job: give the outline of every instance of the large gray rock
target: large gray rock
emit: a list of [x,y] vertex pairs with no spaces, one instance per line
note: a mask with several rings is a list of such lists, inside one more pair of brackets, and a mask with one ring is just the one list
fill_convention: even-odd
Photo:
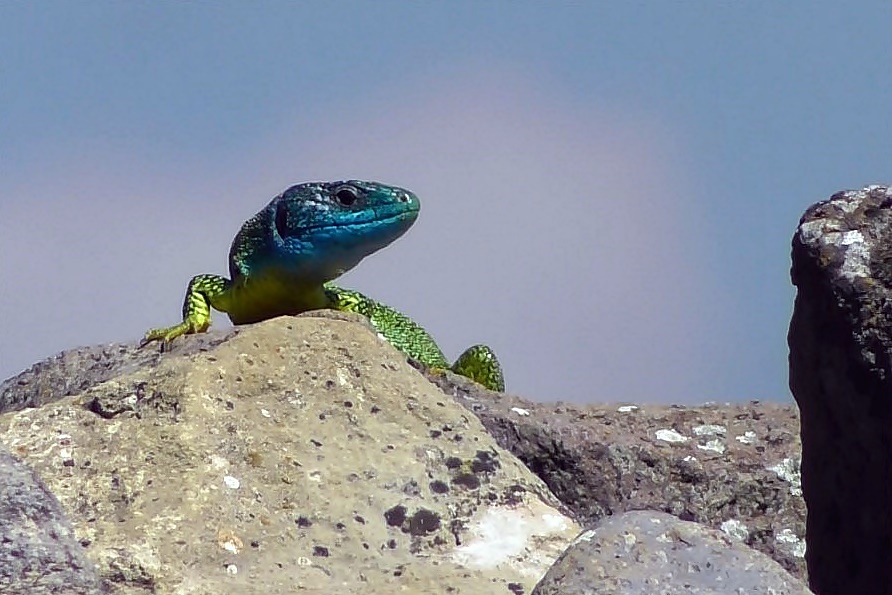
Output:
[[801,411],[803,456],[802,485],[808,508],[808,566],[812,588],[823,595],[892,593],[892,566],[889,562],[892,543],[892,354],[892,189],[874,185],[858,191],[841,192],[809,208],[803,216],[792,241],[792,279],[798,290],[789,331],[790,387]]
[[496,445],[478,419],[410,368],[402,355],[357,322],[300,317],[275,319],[221,335],[182,338],[171,352],[160,357],[117,346],[99,357],[63,355],[42,367],[44,372],[67,377],[55,389],[35,373],[30,382],[6,384],[7,402],[17,404],[39,399],[43,406],[0,414],[0,446],[14,451],[37,472],[61,503],[89,557],[117,593],[391,593],[527,593],[581,529],[556,509],[558,502],[543,483],[512,455]]
[[805,507],[799,482],[800,447],[798,414],[794,406],[759,402],[691,407],[644,405],[602,405],[584,406],[530,402],[513,396],[493,393],[455,376],[431,377],[477,415],[501,446],[511,451],[543,480],[577,520],[587,527],[608,515],[630,510],[658,510],[717,529],[771,556],[793,574],[805,580]]
[[93,563],[89,561],[58,501],[33,472],[8,452],[0,450],[0,593],[29,595],[76,593],[88,594],[104,592]]
[[560,510],[588,523],[630,508],[658,508],[708,524],[795,566],[802,555],[796,416],[792,408],[758,404],[735,407],[572,406],[535,404],[486,391],[451,374],[431,376],[477,416],[502,445],[513,450],[562,497],[563,505],[526,469],[497,446],[475,419],[405,365],[405,358],[372,335],[354,316],[327,312],[312,315],[336,319],[284,318],[259,325],[179,339],[168,353],[126,345],[88,347],[61,353],[0,385],[0,444],[13,445],[57,493],[90,557],[117,592],[293,592],[388,592],[403,588],[415,593],[526,593],[575,534],[576,526]]
[[718,531],[659,512],[641,511],[624,513],[604,519],[593,528],[582,533],[552,567],[533,591],[532,595],[723,595],[735,594],[758,595],[809,595],[811,591],[773,560]]

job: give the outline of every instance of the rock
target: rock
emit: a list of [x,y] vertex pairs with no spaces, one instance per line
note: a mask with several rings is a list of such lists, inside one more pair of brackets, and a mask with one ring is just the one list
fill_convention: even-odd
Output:
[[[0,413],[19,410],[30,407],[38,407],[65,397],[75,395],[116,376],[150,368],[158,364],[162,356],[158,348],[139,349],[136,343],[114,344],[91,346],[68,350],[32,366],[27,370],[5,381],[0,384]],[[210,349],[231,337],[238,330],[230,329],[226,331],[215,331],[205,334],[192,336],[189,340],[175,343],[173,352],[180,355],[189,355]]]
[[490,392],[453,374],[430,376],[478,416],[501,445],[512,450],[559,494],[562,505],[479,428],[475,421],[405,367],[402,356],[361,329],[356,316],[327,312],[307,315],[336,319],[320,323],[302,316],[177,340],[168,354],[125,344],[75,349],[40,363],[0,386],[0,445],[13,441],[60,495],[90,556],[119,593],[140,593],[177,588],[184,592],[290,592],[295,589],[382,592],[404,587],[414,593],[490,592],[526,593],[575,533],[574,526],[556,507],[590,525],[607,515],[635,508],[660,509],[711,525],[772,555],[802,574],[804,505],[799,495],[797,421],[794,408],[755,403],[725,407],[576,406],[534,403]]
[[[388,593],[527,593],[578,532],[580,527],[557,510],[559,504],[544,484],[513,456],[495,444],[478,419],[411,369],[401,354],[352,320],[284,317],[220,334],[178,339],[170,353],[116,346],[64,354],[34,369],[29,382],[9,381],[2,386],[10,411],[0,416],[0,445],[14,452],[37,472],[65,509],[87,554],[116,593]],[[37,409],[14,410],[24,403],[44,403]]]
[[799,482],[800,455],[798,418],[795,406],[755,402],[737,405],[687,407],[644,405],[575,406],[562,403],[534,403],[512,396],[493,393],[453,375],[430,377],[477,415],[495,438],[545,481],[571,514],[586,528],[611,514],[644,509],[664,512],[720,530],[772,557],[799,578],[805,580],[805,507]]
[[807,559],[812,589],[823,595],[892,592],[892,566],[888,563],[892,533],[892,446],[890,442],[892,423],[892,307],[892,188],[871,185],[859,191],[844,191],[810,207],[802,217],[792,242],[792,281],[798,290],[788,336],[791,390],[801,410],[803,456],[802,463],[802,488],[808,507],[808,544]]
[[777,562],[718,531],[659,512],[639,511],[611,516],[598,523],[595,528],[583,532],[551,568],[533,591],[533,595],[587,595],[596,593],[606,595],[680,595],[693,594],[804,595],[812,593],[803,583],[792,576]]
[[0,592],[7,594],[26,594],[35,595],[59,593],[104,593],[95,566],[86,559],[84,548],[76,541],[74,531],[66,518],[58,501],[34,473],[8,452],[0,451]]

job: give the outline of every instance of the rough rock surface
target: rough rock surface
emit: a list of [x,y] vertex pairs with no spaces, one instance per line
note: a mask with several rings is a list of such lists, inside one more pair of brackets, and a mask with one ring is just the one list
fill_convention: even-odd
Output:
[[802,487],[808,507],[808,565],[812,589],[823,595],[858,593],[867,594],[892,593],[892,565],[888,564],[892,543],[892,367],[892,199],[892,188],[873,186],[857,191],[841,192],[809,208],[803,216],[792,242],[792,279],[798,290],[788,336],[791,390],[801,410],[803,456],[802,461]]
[[[83,347],[64,351],[36,364],[19,374],[0,383],[0,413],[19,410],[29,407],[36,407],[59,400],[64,397],[78,394],[116,376],[151,368],[161,361],[163,354],[157,349],[139,349],[137,343],[113,344]],[[223,342],[235,334],[238,330],[227,330],[192,336],[189,340],[176,343],[173,352],[184,356],[206,351]]]
[[[58,498],[70,518],[79,541],[116,593],[389,593],[527,593],[577,534],[580,527],[555,509],[558,503],[542,482],[509,453],[497,446],[478,419],[409,368],[402,355],[357,323],[300,317],[278,319],[226,333],[181,339],[171,353],[161,356],[117,346],[58,357],[23,384],[18,376],[0,387],[8,412],[0,416],[0,444],[31,466]],[[43,405],[36,409],[16,410],[24,403]]]
[[[52,357],[0,385],[0,448],[12,438],[60,496],[91,556],[118,593],[169,589],[169,551],[149,540],[171,541],[178,561],[182,592],[276,590],[269,581],[297,575],[285,562],[298,556],[302,580],[279,588],[331,589],[343,567],[360,569],[362,586],[337,587],[344,592],[383,592],[404,586],[415,592],[475,592],[486,569],[470,568],[465,578],[476,586],[451,581],[455,562],[468,564],[536,538],[511,531],[530,520],[505,514],[513,499],[498,481],[487,485],[488,457],[504,462],[508,455],[485,455],[486,446],[446,459],[447,476],[434,464],[405,468],[399,479],[377,480],[417,505],[372,506],[387,527],[386,548],[378,550],[376,571],[364,572],[349,544],[332,548],[325,541],[375,547],[367,535],[357,537],[334,503],[314,510],[306,488],[307,458],[318,462],[310,483],[320,491],[332,462],[356,459],[339,447],[347,435],[364,442],[358,468],[375,452],[375,462],[402,459],[401,445],[423,459],[443,457],[442,439],[461,433],[464,441],[493,445],[464,415],[460,431],[450,424],[382,441],[370,419],[382,420],[382,390],[391,425],[406,424],[424,407],[430,388],[404,366],[404,358],[354,324],[332,329],[301,317],[177,340],[169,354],[124,344],[80,348]],[[513,451],[561,497],[564,511],[587,524],[631,508],[661,510],[711,526],[768,553],[802,577],[804,508],[798,485],[798,424],[794,408],[767,404],[690,407],[538,404],[490,392],[449,373],[429,377],[476,415],[502,446]],[[452,563],[442,563],[451,532],[435,534],[425,541],[411,534],[437,523],[424,511],[443,512],[427,502],[445,488],[475,489],[497,502],[453,546]],[[514,559],[530,575],[514,583],[498,563],[481,592],[527,593],[534,566],[543,572],[547,561]],[[232,526],[248,527],[255,517],[279,540],[248,540]],[[270,511],[270,494],[281,496],[283,508],[294,491],[293,527]],[[548,491],[534,483],[528,489],[527,510],[550,503]],[[193,545],[188,536],[206,539],[209,529],[187,528],[215,521],[217,547]],[[157,516],[163,507],[169,518],[163,530],[139,518]],[[290,483],[277,492],[274,477],[295,460],[295,471],[279,474]],[[356,317],[326,311],[305,316],[357,321]],[[325,495],[328,500],[357,498],[348,487]],[[555,557],[567,532],[544,541]],[[453,401],[434,391],[437,408],[452,411]],[[567,522],[551,510],[532,514],[539,520]],[[105,447],[115,455],[103,462],[91,455]],[[475,532],[484,546],[461,549]],[[292,325],[270,337],[267,325]],[[283,394],[278,389],[301,382],[302,389]],[[441,519],[465,512],[452,504]],[[328,584],[309,570],[329,571]],[[255,503],[243,502],[248,484]],[[427,575],[430,564],[438,564],[436,578]],[[372,581],[386,573],[391,583]],[[170,483],[180,498],[171,502]],[[40,409],[11,413],[38,404]],[[367,477],[352,480],[367,487]],[[288,455],[274,450],[282,443]]]
[[803,582],[793,577],[775,561],[718,531],[662,513],[642,511],[625,513],[605,518],[595,527],[581,534],[571,547],[560,557],[533,591],[533,595],[655,595],[683,595],[687,594],[718,595],[737,593],[752,595],[805,595],[811,593]]
[[799,427],[796,407],[767,403],[691,407],[640,405],[582,406],[536,403],[487,391],[454,375],[431,378],[477,414],[500,445],[511,451],[545,482],[579,522],[587,527],[608,515],[630,510],[656,510],[718,529],[772,557],[799,578],[805,579],[805,507],[799,483]]
[[103,593],[98,575],[92,563],[87,560],[84,549],[76,540],[74,532],[58,501],[32,471],[9,453],[0,451],[0,593],[27,593],[35,595],[63,593]]

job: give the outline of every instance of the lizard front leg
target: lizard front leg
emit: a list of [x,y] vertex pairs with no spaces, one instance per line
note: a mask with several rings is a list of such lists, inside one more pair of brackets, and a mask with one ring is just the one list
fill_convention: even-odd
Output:
[[193,277],[188,286],[182,310],[183,322],[173,326],[148,330],[140,343],[140,347],[154,341],[161,341],[162,349],[172,340],[182,335],[205,332],[211,324],[211,306],[231,287],[231,281],[219,275],[206,274]]
[[354,312],[364,315],[385,339],[399,350],[428,367],[433,373],[448,369],[474,381],[493,391],[504,392],[505,384],[502,368],[493,350],[485,345],[476,345],[465,350],[451,367],[438,345],[425,329],[402,313],[386,305],[376,301],[356,291],[344,289],[332,284],[326,284],[326,292],[330,307],[337,310]]

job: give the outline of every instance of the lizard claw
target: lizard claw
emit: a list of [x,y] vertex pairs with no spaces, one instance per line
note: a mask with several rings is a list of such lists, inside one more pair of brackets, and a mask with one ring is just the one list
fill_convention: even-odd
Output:
[[162,352],[169,350],[170,344],[174,339],[181,335],[189,333],[190,329],[186,323],[182,323],[171,327],[152,329],[148,330],[138,346],[141,348],[153,342],[158,341]]
[[158,341],[162,352],[168,351],[173,340],[182,335],[198,333],[206,331],[209,325],[209,320],[204,321],[189,319],[188,318],[181,323],[170,327],[150,329],[144,336],[140,343],[140,348],[154,341]]

